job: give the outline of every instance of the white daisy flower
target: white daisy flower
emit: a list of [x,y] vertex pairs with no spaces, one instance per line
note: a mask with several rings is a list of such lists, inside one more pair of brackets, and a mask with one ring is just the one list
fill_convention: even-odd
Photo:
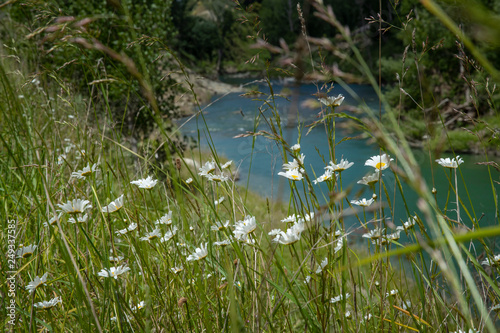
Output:
[[205,177],[209,180],[215,182],[225,182],[229,180],[230,179],[226,176],[222,174],[217,175],[215,174],[209,174]]
[[304,230],[305,228],[304,223],[296,223],[290,228],[286,232],[280,231],[279,233],[273,240],[273,242],[276,242],[283,245],[289,245],[294,243],[300,240],[301,234]]
[[224,170],[230,167],[233,161],[231,160],[227,162],[221,166],[221,169]]
[[130,268],[124,265],[119,265],[121,266],[114,267],[110,267],[110,269],[103,269],[99,272],[97,274],[102,277],[109,277],[113,278],[118,279],[118,276],[127,272],[131,269]]
[[483,261],[482,260],[481,264],[490,266],[493,265],[499,265],[500,263],[500,254],[496,255],[494,255],[493,259],[487,258]]
[[197,261],[205,258],[208,254],[207,247],[207,243],[203,244],[203,242],[200,246],[200,248],[196,248],[195,251],[195,252],[188,256],[187,261]]
[[303,179],[303,176],[299,169],[291,169],[293,170],[288,170],[285,172],[279,172],[278,175],[283,176],[287,178],[295,181],[299,181]]
[[48,227],[49,223],[51,225],[56,225],[58,220],[60,220],[62,216],[62,213],[60,213],[56,216],[54,216],[50,218],[48,223],[46,222],[45,222],[42,224],[46,227]]
[[305,279],[304,283],[308,284],[310,282],[311,278],[312,277],[308,275],[308,276],[305,277]]
[[454,158],[442,158],[435,160],[437,163],[446,168],[454,168],[454,169],[464,162],[462,158],[458,155]]
[[228,227],[230,222],[228,219],[225,223],[223,223],[219,221],[216,222],[215,226],[211,226],[211,230],[216,231],[220,231]]
[[379,178],[379,172],[378,174],[377,172],[370,175],[365,176],[360,180],[356,183],[360,184],[370,186],[378,182]]
[[177,274],[184,270],[183,266],[178,266],[180,267],[173,267],[169,269],[175,274]]
[[414,227],[416,223],[417,219],[417,217],[416,216],[412,216],[414,217],[410,217],[406,222],[404,222],[403,226],[398,226],[396,229],[396,230],[405,231],[410,229]]
[[297,222],[299,217],[295,216],[295,214],[294,214],[290,216],[289,216],[284,219],[280,220],[282,221],[280,222],[289,223]]
[[272,230],[267,234],[271,236],[275,236],[277,235],[281,232],[283,231],[280,229],[274,229]]
[[68,220],[69,223],[74,223],[72,224],[79,223],[86,223],[88,219],[88,214],[86,214],[82,216],[82,215],[77,216],[76,220],[74,217],[70,217]]
[[112,263],[118,263],[124,259],[124,257],[122,256],[109,256],[109,261]]
[[302,154],[299,157],[298,155],[298,160],[294,158],[292,162],[287,163],[283,164],[283,168],[286,170],[290,171],[291,170],[299,169],[303,163],[306,155]]
[[190,176],[190,178],[186,179],[185,183],[186,181],[186,184],[190,184],[194,181],[193,180]]
[[256,222],[255,217],[251,216],[245,216],[244,220],[240,221],[237,221],[235,225],[234,224],[235,229],[233,232],[235,236],[236,239],[240,241],[246,241],[248,237],[248,235],[254,231],[256,231],[255,230],[257,226]]
[[386,297],[393,296],[397,295],[398,294],[398,290],[391,290],[390,292],[386,293]]
[[72,173],[71,177],[74,177],[80,179],[84,179],[89,176],[94,172],[98,172],[98,166],[97,164],[93,164],[91,168],[89,164],[87,166],[82,169]]
[[336,241],[336,244],[334,248],[334,253],[336,253],[340,251],[341,250],[342,250],[344,243],[342,238],[341,238]]
[[115,232],[115,234],[120,235],[122,235],[127,234],[127,233],[136,229],[138,225],[136,223],[132,223],[126,228],[122,229]]
[[[344,298],[344,296],[342,295],[340,295],[330,299],[330,303],[334,304],[343,300]],[[350,294],[348,293],[345,294],[345,299],[348,299],[350,296]]]
[[17,250],[16,253],[16,258],[27,258],[31,256],[33,254],[37,247],[37,245],[28,245],[30,246],[23,247]]
[[219,199],[214,201],[214,205],[217,206],[223,202],[225,198],[224,197],[220,197]]
[[58,155],[58,159],[57,164],[59,165],[63,164],[66,158],[66,156],[67,155],[63,154],[59,156]]
[[70,214],[75,214],[82,213],[87,209],[93,208],[92,207],[89,200],[74,199],[74,200],[68,202],[64,204],[58,204],[58,206],[61,210],[62,212]]
[[330,165],[326,167],[324,168],[333,172],[341,172],[351,167],[354,163],[352,162],[348,162],[348,160],[341,159],[340,163],[338,164],[334,164],[331,160],[329,163]]
[[328,264],[328,259],[326,256],[319,265],[315,272],[317,274],[321,274],[323,270]]
[[315,180],[313,180],[314,185],[315,184],[319,184],[318,183],[330,180],[332,180],[334,176],[334,173],[330,170],[327,169],[323,175],[319,177]]
[[111,213],[115,212],[119,210],[123,207],[123,194],[114,201],[113,201],[108,205],[102,208],[102,212],[105,213]]
[[131,307],[131,309],[133,312],[137,312],[135,311],[143,309],[146,305],[144,301],[141,301],[141,302],[136,305],[138,306]]
[[364,198],[360,200],[351,200],[351,203],[359,206],[366,207],[370,206],[374,201],[373,197],[368,200],[365,198]]
[[335,107],[341,105],[345,98],[342,94],[337,95],[339,96],[332,96],[325,98],[319,98],[319,101],[323,104],[327,106]]
[[161,224],[162,225],[168,225],[172,224],[172,211],[169,211],[168,213],[163,216],[158,220],[154,222],[157,225]]
[[199,173],[197,173],[201,176],[207,176],[215,171],[216,165],[215,161],[212,160],[211,162],[206,162],[204,166],[200,168],[199,169]]
[[162,243],[165,242],[169,241],[171,239],[175,236],[178,229],[174,226],[172,229],[172,230],[167,231],[164,235],[160,240]]
[[138,180],[132,181],[129,183],[136,185],[140,188],[147,189],[151,189],[157,184],[158,180],[153,179],[152,176],[148,176],[147,178]]
[[156,228],[151,232],[146,234],[145,236],[140,238],[140,240],[148,241],[149,242],[154,239],[162,237],[161,236],[161,230],[157,228]]
[[48,301],[44,301],[36,303],[33,305],[37,308],[45,309],[49,309],[55,307],[58,303],[62,303],[62,301],[60,297],[56,297]]
[[382,154],[384,155],[379,155],[373,156],[365,162],[365,166],[370,166],[374,167],[376,172],[378,172],[384,170],[388,168],[390,163],[390,162],[394,160],[388,155],[386,154]]
[[392,241],[396,241],[400,239],[400,236],[401,230],[397,230],[396,232],[389,234],[386,236],[388,240]]
[[376,228],[361,236],[364,238],[368,238],[374,240],[374,239],[378,239],[384,236],[385,232],[385,229],[383,228]]
[[294,152],[299,152],[301,148],[300,143],[299,145],[298,143],[294,145],[289,148]]
[[226,246],[231,244],[231,240],[229,239],[224,239],[226,240],[214,242],[213,244],[217,246]]
[[34,291],[40,286],[45,284],[47,280],[48,273],[45,273],[41,278],[37,276],[36,276],[34,280],[30,282],[29,283],[26,287],[26,290],[28,290],[30,294],[31,293]]

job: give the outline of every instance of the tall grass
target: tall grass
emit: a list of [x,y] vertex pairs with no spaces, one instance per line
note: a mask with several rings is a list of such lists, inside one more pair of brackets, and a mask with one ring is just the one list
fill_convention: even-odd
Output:
[[[267,130],[248,132],[246,136],[265,136],[280,146],[291,197],[285,204],[268,203],[234,182],[235,164],[224,164],[214,146],[200,106],[197,116],[211,151],[169,154],[174,145],[157,114],[155,118],[165,145],[166,167],[160,167],[146,148],[135,152],[125,141],[109,110],[105,92],[111,82],[100,76],[93,77],[91,93],[104,92],[102,102],[92,103],[51,72],[42,84],[11,58],[3,58],[0,68],[1,151],[0,176],[2,230],[8,230],[9,221],[15,221],[17,256],[15,268],[15,314],[14,326],[10,324],[5,305],[9,303],[8,260],[2,256],[2,323],[7,330],[22,332],[47,331],[153,331],[157,332],[268,331],[439,332],[469,330],[496,332],[500,293],[497,283],[500,260],[487,238],[500,235],[500,226],[482,228],[478,217],[466,208],[467,193],[459,193],[460,165],[449,169],[450,192],[446,194],[429,189],[403,133],[398,128],[396,111],[379,96],[394,132],[390,134],[377,112],[362,106],[368,121],[337,110],[343,99],[332,90],[322,106],[321,117],[313,126],[324,126],[331,164],[325,161],[325,175],[314,175],[304,169],[308,157],[301,155],[300,149],[284,139],[281,116],[271,82],[267,79],[271,93],[264,98],[256,122],[268,124]],[[346,191],[350,184],[342,183],[342,175],[349,172],[347,164],[342,165],[335,148],[345,139],[338,136],[336,118],[349,118],[374,138],[380,148],[380,155],[367,159],[368,168],[373,168],[364,199]],[[336,19],[331,10],[316,4],[317,16],[338,29],[354,53],[354,61],[375,88],[379,86],[346,30]],[[410,212],[406,203],[402,183],[418,193],[418,212]],[[408,220],[399,222],[393,219],[395,206],[406,211]],[[490,202],[497,207],[496,184],[491,176]],[[155,109],[150,90],[145,89],[145,108]],[[353,215],[360,222],[353,228],[347,228],[343,221]],[[395,188],[388,188],[383,179],[390,174],[395,180]],[[316,183],[326,182],[329,194],[322,196]],[[8,234],[2,231],[2,251],[7,254]],[[74,199],[89,200],[86,208],[79,211]],[[448,196],[445,208],[437,205],[438,196]],[[148,87],[147,76],[140,75],[142,87]],[[61,301],[50,305],[39,303],[56,298]],[[198,163],[196,168],[184,157],[189,155]],[[48,278],[40,284],[32,282],[46,274]],[[179,71],[189,78],[178,60]],[[153,180],[130,183],[151,176]],[[396,193],[404,198],[396,203]],[[34,251],[24,248],[36,244]],[[489,172],[493,162],[484,167]]]

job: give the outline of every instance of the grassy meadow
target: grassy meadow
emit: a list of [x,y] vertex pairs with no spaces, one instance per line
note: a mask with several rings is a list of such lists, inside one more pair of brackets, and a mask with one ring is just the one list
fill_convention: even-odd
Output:
[[[267,131],[249,132],[243,136],[264,136],[280,147],[284,163],[281,173],[292,192],[285,202],[269,202],[235,181],[239,161],[228,161],[213,148],[208,128],[204,127],[202,106],[198,105],[195,116],[201,125],[198,140],[206,140],[212,149],[204,151],[182,145],[181,133],[164,114],[143,67],[97,42],[74,36],[63,41],[83,50],[91,49],[116,60],[137,84],[136,91],[122,96],[125,101],[135,94],[139,109],[154,123],[151,132],[138,141],[129,134],[128,121],[126,107],[120,115],[108,97],[113,87],[124,83],[101,70],[85,71],[86,77],[62,78],[57,70],[43,70],[29,51],[38,49],[30,39],[12,39],[0,49],[0,250],[6,254],[0,257],[0,327],[11,332],[495,332],[499,330],[500,292],[500,254],[494,240],[500,235],[500,224],[483,227],[480,218],[466,208],[469,194],[457,192],[463,160],[452,150],[453,158],[441,158],[437,145],[426,144],[437,177],[449,175],[449,188],[436,190],[423,177],[400,125],[397,105],[390,105],[380,92],[380,103],[385,115],[360,104],[361,118],[341,109],[344,98],[331,85],[321,91],[319,118],[311,126],[324,128],[329,154],[323,174],[312,175],[305,171],[307,157],[301,152],[300,143],[284,141],[282,131],[283,121],[269,77],[270,95],[251,93],[263,104],[257,121],[268,125]],[[345,191],[351,184],[342,183],[342,175],[350,171],[349,156],[336,156],[336,146],[347,140],[336,132],[337,118],[348,119],[381,147],[378,156],[366,156],[367,176],[358,181],[367,187],[361,198]],[[348,30],[339,23],[331,10],[315,1],[316,18],[336,28],[351,51],[352,61],[378,92],[380,84],[368,68]],[[487,153],[499,148],[493,140],[482,152],[485,161],[483,172],[490,174],[491,187],[484,189],[484,201],[495,207],[498,222],[498,165]],[[410,211],[405,200],[398,202],[408,215],[404,221],[393,219],[393,202],[403,194],[403,184],[418,194],[418,211]],[[195,94],[182,63],[166,46],[160,54],[173,60],[173,71],[187,80],[189,89],[178,94]],[[494,107],[496,69],[485,74],[491,93],[493,119],[499,115]],[[494,126],[485,121],[476,124],[482,133],[496,132]],[[358,219],[356,228],[345,228],[344,221],[349,215]],[[325,204],[317,183],[326,183],[329,193]],[[144,46],[160,44],[153,38],[137,37]],[[395,189],[385,185],[384,174],[395,178]],[[443,117],[432,124],[447,135]],[[457,26],[436,10],[450,30]],[[90,57],[84,68],[101,68]],[[86,81],[87,91],[77,90],[78,80]],[[402,87],[400,98],[421,98],[408,95]],[[434,2],[426,1],[430,11],[437,8]],[[482,58],[474,63],[489,68]],[[444,208],[436,203],[446,196]],[[64,66],[71,66],[72,58],[67,58]],[[474,46],[466,43],[474,57]],[[348,86],[339,78],[335,84]],[[399,76],[404,79],[404,65]]]

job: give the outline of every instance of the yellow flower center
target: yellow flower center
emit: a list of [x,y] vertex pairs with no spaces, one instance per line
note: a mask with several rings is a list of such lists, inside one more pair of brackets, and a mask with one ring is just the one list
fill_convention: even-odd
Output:
[[376,164],[375,167],[376,169],[380,169],[386,165],[385,163],[381,162],[380,162]]
[[294,180],[297,180],[299,177],[296,175],[291,175]]

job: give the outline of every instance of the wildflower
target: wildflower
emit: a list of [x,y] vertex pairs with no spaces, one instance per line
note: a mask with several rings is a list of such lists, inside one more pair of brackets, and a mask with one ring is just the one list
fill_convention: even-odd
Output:
[[497,265],[500,264],[500,254],[493,256],[493,260],[489,258],[486,258],[483,262],[482,260],[481,264],[489,266],[493,265]]
[[235,229],[233,232],[235,236],[236,239],[242,241],[246,241],[248,237],[248,235],[254,231],[256,231],[255,230],[257,226],[256,222],[255,217],[251,216],[245,216],[244,220],[236,222],[235,226],[234,224]]
[[23,247],[17,250],[16,253],[16,258],[26,258],[31,257],[37,247],[37,245],[28,245],[30,246]]
[[194,181],[193,180],[190,176],[190,178],[186,179],[185,183],[186,181],[186,184],[190,184]]
[[364,320],[368,321],[367,322],[371,320],[372,319],[372,315],[370,314],[364,316]]
[[451,168],[455,169],[461,164],[464,162],[462,158],[458,155],[454,158],[442,158],[435,160],[437,163],[446,168]]
[[401,230],[397,230],[397,231],[391,234],[387,235],[387,239],[390,241],[396,241],[400,239],[400,236]]
[[72,173],[71,177],[74,177],[80,179],[84,179],[89,176],[94,172],[98,172],[98,166],[97,164],[93,164],[91,168],[89,165],[89,163],[87,166],[82,169]]
[[360,180],[357,182],[358,184],[370,186],[378,182],[379,178],[379,173],[373,173],[375,174],[365,176]]
[[323,175],[319,177],[315,180],[313,180],[313,183],[316,184],[329,180],[332,180],[333,176],[334,175],[332,171],[327,169]]
[[408,218],[408,221],[404,222],[403,226],[398,226],[396,229],[396,230],[405,231],[410,229],[414,227],[416,223],[417,219],[417,217],[416,216]]
[[65,154],[61,154],[63,155],[58,156],[58,159],[57,164],[59,165],[63,164],[64,160],[66,159],[66,155]]
[[350,295],[349,293],[346,293],[345,296],[343,295],[340,295],[330,299],[330,303],[334,304],[343,300],[344,300],[344,298],[347,299],[351,296]]
[[[305,221],[309,221],[313,219],[315,214],[313,213],[315,212],[311,212],[311,213],[305,215],[304,217]],[[300,223],[300,220],[299,221]]]
[[227,162],[221,166],[221,169],[224,170],[230,167],[233,161],[231,160]]
[[311,276],[307,275],[309,276],[306,276],[304,283],[308,284],[310,282],[311,278]]
[[295,169],[291,170],[287,170],[286,172],[279,172],[278,175],[283,176],[287,178],[295,181],[299,181],[303,179],[303,177],[299,169]]
[[382,155],[378,155],[370,157],[370,159],[365,162],[365,166],[370,166],[374,167],[376,172],[378,172],[384,170],[388,168],[390,163],[390,162],[394,160],[387,155],[388,154],[384,154]]
[[127,233],[136,229],[137,228],[137,224],[136,223],[132,223],[126,228],[122,229],[115,232],[115,234],[119,235],[119,234],[123,235]]
[[68,220],[69,223],[83,223],[87,222],[88,218],[88,214],[84,214],[86,215],[81,216],[83,215],[78,216],[76,219],[74,217],[70,217]]
[[289,148],[294,152],[299,152],[301,148],[300,143],[299,145],[298,143],[294,145]]
[[93,208],[92,207],[89,200],[74,199],[74,200],[68,202],[64,204],[58,204],[58,207],[64,212],[69,214],[73,214],[82,213],[87,209]]
[[136,312],[136,311],[141,309],[145,307],[145,305],[146,305],[144,301],[141,301],[141,302],[137,304],[138,305],[133,307],[130,309],[134,312]]
[[162,243],[165,242],[169,241],[171,239],[175,236],[178,229],[176,228],[178,227],[173,227],[171,231],[167,231],[163,237],[160,240]]
[[323,269],[327,266],[328,262],[328,258],[326,256],[321,263],[319,265],[316,271],[314,272],[317,274],[318,274],[322,273]]
[[336,244],[334,248],[334,253],[335,253],[339,252],[342,248],[344,243],[342,238],[336,241]]
[[346,311],[345,315],[346,319],[352,319],[352,315],[350,311]]
[[144,179],[140,179],[135,181],[131,181],[130,183],[136,185],[140,188],[149,189],[151,189],[157,184],[158,180],[154,180],[151,176],[148,176],[148,177]]
[[151,232],[146,234],[145,236],[140,238],[140,240],[148,241],[149,242],[154,239],[157,238],[161,237],[161,233],[160,235],[161,230],[157,228],[156,228]]
[[225,198],[224,197],[220,197],[219,199],[214,201],[214,205],[217,206],[223,202]]
[[291,170],[299,169],[303,163],[306,155],[302,154],[296,159],[294,158],[292,162],[287,163],[283,164],[283,168],[286,170],[290,171]]
[[201,168],[198,169],[201,172],[197,173],[201,176],[205,176],[206,177],[214,171],[215,171],[216,165],[215,161],[212,160],[211,162],[206,162],[204,166]]
[[240,281],[235,281],[234,285],[240,289],[242,288],[242,285]]
[[122,256],[109,256],[109,261],[112,263],[117,263],[123,260],[125,258]]
[[157,225],[161,224],[164,225],[168,225],[172,224],[172,211],[169,211],[169,212],[160,218],[159,220],[155,221],[156,226]]
[[116,199],[116,200],[111,202],[108,206],[102,208],[102,212],[105,213],[111,213],[115,212],[119,210],[123,207],[123,193],[121,196]]
[[287,230],[286,233],[282,231],[279,232],[273,240],[273,242],[277,242],[277,243],[285,245],[289,245],[294,243],[300,240],[301,234],[304,229],[305,229],[304,224],[299,222],[300,223],[295,223],[292,227]]
[[341,94],[340,93],[337,97],[332,96],[325,98],[319,98],[319,101],[323,104],[327,106],[333,107],[340,106],[344,100],[346,98]]
[[124,265],[119,265],[121,266],[114,267],[110,267],[110,269],[102,269],[99,273],[98,271],[98,276],[105,277],[111,277],[117,279],[118,279],[118,276],[127,272],[131,269],[130,268]]
[[169,269],[175,274],[178,274],[179,273],[184,269],[183,266],[178,266],[180,267],[173,267]]
[[211,226],[211,230],[216,231],[220,231],[228,227],[229,225],[229,220],[228,220],[224,223],[217,221],[215,226]]
[[277,235],[281,232],[283,231],[280,229],[274,229],[272,230],[267,234],[271,236],[275,236]]
[[33,305],[37,308],[45,309],[49,309],[55,307],[58,303],[62,303],[62,301],[60,297],[56,297],[48,301],[44,301],[36,303]]
[[363,238],[368,238],[373,240],[376,239],[380,238],[384,235],[385,229],[377,228],[374,229],[367,233],[362,235]]
[[282,220],[281,221],[281,222],[288,223],[296,222],[298,221],[298,217],[294,216],[296,215],[294,214],[290,216],[289,216]]
[[348,160],[341,159],[340,163],[338,164],[334,164],[331,160],[329,163],[330,165],[326,167],[324,168],[333,172],[341,172],[351,167],[354,163],[352,162],[348,162]]
[[207,243],[203,244],[200,245],[200,248],[196,248],[194,253],[188,256],[187,261],[197,261],[205,258],[208,254],[207,247]]
[[224,239],[226,240],[214,242],[213,244],[217,246],[226,246],[231,244],[231,240],[229,239]]
[[390,292],[386,293],[386,297],[393,296],[397,295],[398,294],[398,290],[391,290]]
[[216,175],[214,174],[209,174],[205,177],[209,180],[215,182],[225,182],[229,180],[229,178],[223,174]]
[[57,221],[61,219],[62,213],[59,214],[59,215],[51,217],[48,222],[44,222],[43,226],[48,227],[49,224],[52,225],[58,224],[57,223]]
[[365,199],[367,198],[364,198],[360,200],[351,200],[351,203],[359,206],[366,207],[370,206],[374,201],[373,197],[368,200]]
[[411,302],[407,300],[406,300],[402,302],[402,308],[405,310],[409,310],[407,309],[411,308]]
[[37,288],[43,284],[43,286],[46,282],[48,273],[45,273],[41,278],[37,276],[36,276],[34,280],[30,282],[29,283],[26,287],[26,290],[28,290],[30,294],[31,293],[37,289],[35,288]]

